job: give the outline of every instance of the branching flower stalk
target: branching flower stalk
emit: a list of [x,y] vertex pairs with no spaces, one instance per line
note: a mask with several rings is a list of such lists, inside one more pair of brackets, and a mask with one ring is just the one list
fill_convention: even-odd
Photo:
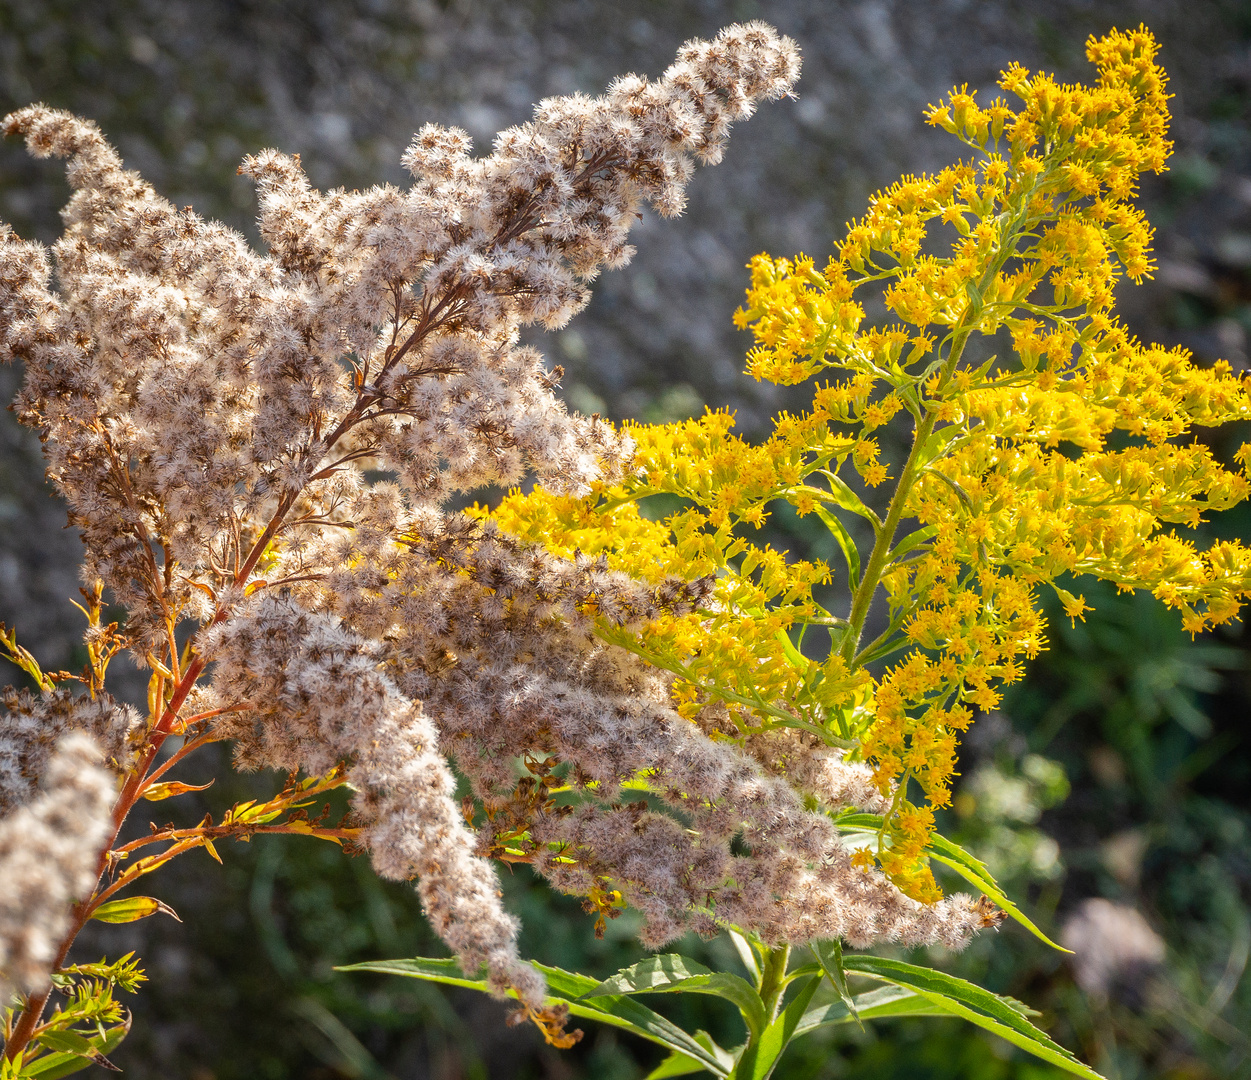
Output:
[[[833,809],[848,803],[881,816],[871,843],[857,849],[853,863],[869,877],[877,864],[903,892],[929,906],[944,901],[930,868],[935,807],[948,806],[958,737],[1046,643],[1037,590],[1054,588],[1070,618],[1081,618],[1086,604],[1066,586],[1081,573],[1156,593],[1194,633],[1234,617],[1251,590],[1251,556],[1241,542],[1218,542],[1203,551],[1173,530],[1247,498],[1247,445],[1230,469],[1190,432],[1251,416],[1246,383],[1223,362],[1202,369],[1183,351],[1144,346],[1130,338],[1113,315],[1113,290],[1122,273],[1136,281],[1151,271],[1149,227],[1132,202],[1139,173],[1162,170],[1168,151],[1165,82],[1149,32],[1141,29],[1089,41],[1088,54],[1100,72],[1096,86],[1069,86],[1013,66],[1000,83],[1024,103],[1016,112],[999,98],[983,109],[964,89],[928,112],[929,122],[959,137],[976,155],[933,176],[908,177],[876,196],[822,271],[808,258],[754,258],[748,304],[736,317],[757,338],[747,368],[758,379],[794,385],[831,371],[842,378],[815,386],[811,412],[777,416],[773,435],[761,446],[732,436],[733,417],[721,412],[677,424],[625,427],[638,446],[634,473],[577,498],[542,489],[511,495],[489,520],[556,553],[585,552],[641,579],[716,574],[713,594],[696,612],[668,615],[637,632],[600,622],[597,635],[675,676],[671,690],[678,711],[708,736],[741,749]],[[752,542],[775,503],[825,523],[846,560],[846,609],[818,604],[813,589],[833,582],[833,570]],[[870,493],[892,479],[875,433],[902,412],[911,416],[909,447],[882,514]],[[813,767],[831,758],[872,765],[871,789],[847,798]],[[867,328],[856,292],[879,292],[895,322]],[[647,520],[639,505],[654,495],[679,496],[685,507],[662,521]],[[813,935],[861,943],[872,937],[855,927],[823,925]],[[874,543],[864,559],[843,515],[867,521]],[[798,941],[788,922],[765,937]]]

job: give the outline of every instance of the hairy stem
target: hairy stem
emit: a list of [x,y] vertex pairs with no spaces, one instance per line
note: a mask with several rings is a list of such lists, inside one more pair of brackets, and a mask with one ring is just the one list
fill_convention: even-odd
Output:
[[[905,505],[921,470],[921,456],[925,445],[934,429],[937,413],[930,411],[916,426],[910,452],[895,489],[882,527],[878,530],[875,543],[854,596],[848,620],[850,625],[840,648],[842,657],[850,666],[858,652],[865,622],[882,574],[885,568],[898,526],[902,519]],[[947,382],[959,361],[972,329],[966,327],[958,330],[952,342],[951,350],[940,377],[940,387]]]
[[761,966],[761,971],[759,991],[765,1006],[766,1022],[771,1022],[776,1016],[786,988],[786,973],[792,947],[788,943],[768,950]]

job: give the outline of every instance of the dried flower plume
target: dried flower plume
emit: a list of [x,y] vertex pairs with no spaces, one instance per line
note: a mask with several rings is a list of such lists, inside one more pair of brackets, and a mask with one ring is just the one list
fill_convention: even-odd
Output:
[[113,774],[100,765],[100,747],[89,735],[75,730],[59,739],[43,773],[41,790],[20,807],[0,819],[0,1003],[6,1003],[15,989],[25,993],[45,988],[61,938],[69,924],[71,904],[86,897],[97,879],[100,854],[112,833],[111,809],[116,790]]
[[[811,838],[815,819],[739,754],[719,750],[664,706],[661,684],[626,656],[608,655],[583,632],[588,604],[629,625],[698,603],[707,587],[675,581],[644,587],[589,560],[547,557],[442,506],[450,495],[535,474],[552,489],[581,493],[598,477],[622,475],[634,447],[603,422],[569,415],[552,391],[560,375],[517,340],[521,326],[559,327],[586,304],[594,275],[629,260],[628,231],[646,202],[662,215],[678,214],[694,163],[719,161],[732,123],[750,116],[758,100],[788,95],[800,67],[794,44],[755,22],[686,45],[660,80],[624,76],[599,99],[577,95],[541,102],[532,121],[498,135],[491,155],[476,159],[464,132],[427,125],[403,155],[415,184],[356,192],[313,190],[296,158],[266,150],[242,164],[258,188],[264,256],[229,229],[172,206],[123,165],[93,123],[38,105],[4,120],[36,155],[65,157],[72,192],[63,235],[50,252],[0,231],[0,356],[26,363],[18,413],[44,436],[50,472],[86,542],[84,576],[126,607],[129,648],[171,692],[157,731],[172,730],[188,697],[237,743],[240,764],[321,772],[346,763],[364,839],[381,874],[417,878],[427,913],[468,971],[486,965],[496,988],[514,990],[533,1015],[543,1014],[543,983],[515,952],[516,922],[501,909],[487,834],[475,837],[462,817],[446,755],[453,755],[485,798],[513,787],[512,760],[556,756],[596,782],[588,808],[636,770],[690,744],[725,774],[690,796],[757,807],[761,829],[790,829],[805,858],[838,857],[836,837]],[[5,789],[24,799],[52,728],[31,737],[22,718],[97,708],[114,720],[81,719],[120,763],[128,720],[112,706],[13,699],[5,732]],[[578,867],[600,866],[612,853],[584,840],[590,817],[611,824],[619,811],[609,808],[535,818],[537,832],[586,851]],[[662,888],[619,867],[661,939],[686,916],[691,888]],[[701,884],[726,871],[715,846],[691,856],[679,843],[665,865],[695,858]],[[188,617],[205,626],[188,667],[181,668],[173,630]],[[634,763],[610,748],[620,729],[640,755]],[[366,469],[392,474],[393,482],[367,484]]]

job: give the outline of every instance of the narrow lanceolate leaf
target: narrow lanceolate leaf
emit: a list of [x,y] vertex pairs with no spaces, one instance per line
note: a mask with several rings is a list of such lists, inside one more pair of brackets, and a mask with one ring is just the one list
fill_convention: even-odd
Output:
[[1037,927],[1011,900],[998,886],[984,864],[947,838],[935,833],[930,838],[928,853],[930,857],[952,869],[980,890],[1009,916],[1051,947],[1066,953],[1071,951],[1054,942]]
[[822,979],[818,976],[810,976],[798,984],[797,992],[776,1017],[769,1024],[758,1040],[749,1043],[733,1074],[734,1080],[768,1080],[806,1013],[811,1000]]
[[456,961],[452,959],[414,958],[367,962],[336,967],[336,971],[370,971],[404,976],[482,991],[489,992],[486,980],[465,978]]
[[964,980],[940,971],[885,958],[857,954],[844,957],[844,970],[864,975],[911,990],[951,1013],[991,1032],[1037,1057],[1086,1080],[1104,1079],[1032,1024],[1012,1002]]
[[96,1053],[95,1049],[85,1036],[72,1031],[64,1030],[49,1030],[40,1034],[39,1041],[44,1045],[55,1050],[89,1057]]
[[[662,1080],[667,1077],[686,1075],[696,1072],[706,1072],[708,1068],[703,1061],[694,1059],[687,1055],[675,1051],[649,1074],[646,1080]],[[732,1076],[742,1048],[731,1051],[724,1050],[702,1028],[694,1033],[695,1041],[714,1056],[720,1064],[719,1076]]]
[[578,1018],[592,1020],[622,1029],[700,1061],[702,1067],[718,1077],[728,1077],[729,1070],[724,1061],[730,1056],[718,1047],[714,1049],[704,1047],[683,1030],[628,996],[607,996],[588,1001],[566,1001],[570,1014]]
[[120,1071],[105,1055],[111,1052],[119,1045],[131,1028],[129,1016],[125,1022],[88,1036],[75,1032],[43,1032],[38,1037],[38,1042],[53,1051],[25,1064],[17,1075],[21,1077],[38,1077],[42,1080],[57,1080],[96,1065],[112,1071]]
[[685,992],[709,995],[730,1001],[740,1010],[753,1039],[761,1036],[767,1022],[764,1004],[756,990],[739,976],[711,970],[676,953],[650,957],[619,972],[596,986],[586,997],[593,998],[604,995],[626,995],[648,992]]
[[850,585],[854,589],[859,583],[861,568],[860,556],[853,539],[844,524],[832,513],[822,506],[818,505],[814,507],[814,512],[830,531],[840,548],[848,567]]
[[753,979],[759,982],[760,972],[757,959],[749,941],[743,933],[731,926],[728,930],[729,937],[745,967]]
[[828,481],[832,498],[840,507],[856,514],[871,522],[875,527],[880,526],[881,520],[837,474],[827,469],[821,469],[817,471]]
[[841,942],[837,940],[830,941],[816,941],[812,943],[812,949],[822,969],[839,995],[840,1000],[854,1019],[860,1020],[855,1002],[848,987],[843,963]]
[[866,1020],[922,1016],[952,1016],[950,1012],[921,995],[898,986],[890,985],[855,997],[855,1016],[842,1001],[808,1010],[801,1019],[792,1036],[797,1038],[821,1027],[850,1023],[857,1018],[862,1022]]
[[776,632],[775,638],[781,644],[787,660],[801,673],[806,673],[813,662],[802,654],[791,640],[787,630],[783,629]]
[[192,785],[180,782],[164,782],[153,784],[146,788],[143,793],[143,798],[150,801],[160,801],[190,792],[206,790],[215,781],[211,780],[207,783],[202,785]]
[[676,1077],[706,1071],[704,1064],[688,1056],[675,1051],[671,1054],[646,1076],[645,1080],[666,1080],[671,1077]]
[[[571,1016],[594,1020],[625,1030],[701,1062],[701,1067],[719,1077],[728,1076],[727,1053],[712,1043],[707,1047],[666,1019],[628,996],[601,996],[586,999],[582,996],[597,987],[597,981],[590,977],[537,963],[533,966],[545,975],[552,1001],[567,1003]],[[408,959],[367,962],[337,967],[338,971],[368,971],[398,975],[488,992],[486,980],[465,978],[454,959],[413,958]]]
[[893,562],[935,536],[938,531],[937,526],[926,526],[907,535],[893,548],[888,556],[888,564]]
[[71,1055],[82,1060],[82,1067],[93,1064],[113,1072],[122,1071],[115,1065],[86,1037],[76,1032],[67,1030],[51,1030],[40,1034],[39,1041],[44,1045],[55,1051]]
[[[1052,948],[1064,952],[1071,952],[1049,938],[999,887],[986,865],[958,845],[937,833],[933,833],[923,855],[949,867],[983,893],[1011,918]],[[844,831],[865,834],[878,834],[882,826],[882,816],[857,812],[836,817],[836,824]]]
[[109,901],[96,908],[91,917],[96,920],[108,923],[129,923],[160,912],[168,915],[181,922],[175,911],[163,902],[153,897],[139,896]]

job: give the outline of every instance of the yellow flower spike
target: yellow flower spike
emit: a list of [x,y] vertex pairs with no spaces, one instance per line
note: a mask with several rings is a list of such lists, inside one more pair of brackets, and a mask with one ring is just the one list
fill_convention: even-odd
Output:
[[[1141,28],[1090,40],[1086,50],[1099,75],[1094,85],[1066,85],[1013,64],[999,81],[1018,109],[999,99],[982,108],[964,87],[925,111],[926,122],[959,138],[975,155],[930,176],[907,176],[876,196],[821,271],[809,256],[752,258],[748,293],[733,322],[754,335],[746,370],[756,378],[791,386],[821,374],[809,413],[781,414],[761,446],[736,436],[728,412],[660,426],[628,426],[638,448],[631,477],[577,501],[536,489],[509,495],[493,515],[502,528],[565,555],[579,550],[646,581],[717,573],[713,595],[700,612],[665,616],[629,632],[600,625],[600,635],[674,674],[674,708],[695,722],[710,705],[724,705],[742,734],[793,725],[865,759],[894,806],[875,861],[907,894],[928,903],[942,896],[922,854],[933,826],[933,809],[950,803],[959,736],[1047,644],[1037,588],[1055,588],[1068,618],[1083,618],[1089,605],[1055,583],[1066,574],[1099,576],[1125,590],[1150,589],[1195,633],[1235,616],[1251,591],[1251,549],[1230,541],[1202,551],[1176,532],[1248,497],[1251,443],[1227,467],[1192,437],[1192,428],[1251,418],[1247,383],[1222,363],[1198,368],[1187,353],[1138,343],[1116,322],[1114,286],[1152,273],[1151,230],[1132,200],[1140,173],[1162,170],[1169,151],[1166,77],[1154,63],[1156,42]],[[760,544],[756,530],[783,504],[829,529],[842,559],[832,568]],[[914,442],[907,460],[888,459],[875,435],[908,411]],[[966,360],[967,341],[1010,332],[1012,351],[988,366]],[[865,617],[879,586],[886,594],[893,627],[876,641],[863,640]],[[643,517],[638,502],[661,493],[684,501],[664,522]],[[865,291],[880,290],[894,324],[865,326]],[[812,595],[829,581],[844,597],[828,608]],[[876,857],[862,849],[853,862],[868,870]]]

